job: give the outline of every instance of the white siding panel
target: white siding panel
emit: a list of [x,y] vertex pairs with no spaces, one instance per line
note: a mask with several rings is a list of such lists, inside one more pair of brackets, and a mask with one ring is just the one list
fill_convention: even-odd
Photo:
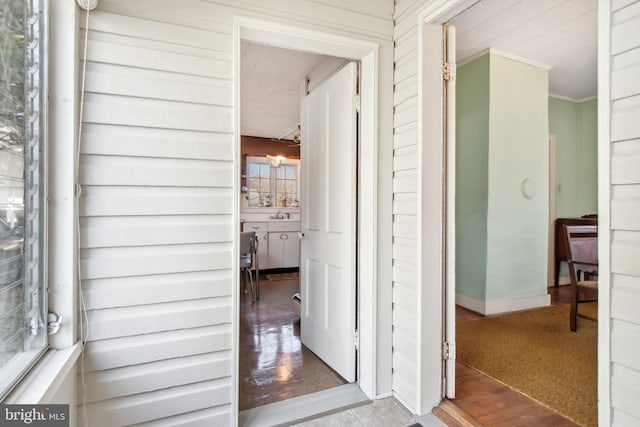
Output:
[[85,101],[84,119],[86,123],[109,124],[158,128],[230,133],[233,131],[233,118],[232,109],[227,107],[213,106],[166,101],[152,100],[100,94],[87,94]]
[[140,158],[117,156],[95,156],[85,155],[81,162],[81,166],[84,170],[82,185],[117,186],[125,185],[132,186],[201,187],[230,187],[233,183],[233,164],[229,162]]
[[394,96],[394,106],[398,106],[408,101],[413,100],[412,102],[417,103],[417,81],[410,79],[408,79],[396,85]]
[[418,161],[418,81],[417,77],[418,67],[417,37],[418,19],[416,11],[426,2],[418,0],[403,0],[396,2],[394,34],[395,49],[394,54],[395,71],[394,76],[394,169],[393,190],[394,194],[393,211],[394,215],[393,274],[394,285],[393,290],[393,387],[395,395],[413,411],[417,400],[417,349],[415,345],[417,341],[416,313],[418,309],[417,295],[415,287],[418,279],[416,265],[418,261],[417,256],[419,190]]
[[613,406],[640,420],[640,407],[637,400],[637,390],[640,383],[640,372],[614,363],[612,371],[612,395],[611,397]]
[[168,359],[229,350],[231,345],[231,325],[217,325],[183,331],[173,331],[90,342],[85,346],[85,372],[89,372],[142,364]]
[[610,257],[611,279],[610,301],[611,325],[610,341],[611,369],[610,387],[612,426],[640,425],[640,408],[637,404],[637,397],[640,393],[640,366],[637,355],[640,350],[640,315],[637,310],[640,303],[640,219],[640,175],[637,168],[640,148],[640,88],[638,81],[640,54],[640,1],[626,0],[612,0],[613,11],[611,25],[611,114],[610,118],[611,154],[611,185],[610,189],[611,239]]
[[413,316],[415,322],[415,317],[416,307],[415,305],[416,291],[415,287],[406,286],[399,282],[395,281],[394,282],[393,303],[399,307],[401,307]]
[[615,409],[612,412],[612,420],[611,427],[622,427],[635,426],[640,424],[640,419],[632,416],[619,410]]
[[86,249],[82,251],[81,257],[82,275],[83,279],[97,279],[102,278],[159,274],[194,271],[217,270],[228,268],[233,263],[231,244],[200,244],[198,245],[179,245],[148,247],[114,248]]
[[[617,141],[633,139],[637,138],[640,133],[640,121],[636,119],[640,116],[640,95],[622,99],[614,102],[612,106],[611,127],[611,137],[613,141]],[[622,91],[620,93],[626,93]]]
[[94,372],[85,375],[84,379],[88,392],[86,398],[88,403],[136,394],[219,378],[227,375],[231,368],[232,361],[230,350],[221,352],[166,360],[139,365]]
[[611,3],[611,9],[612,11],[616,11],[624,7],[628,6],[637,1],[638,0],[612,0]]
[[227,405],[222,407],[212,408],[178,415],[159,420],[155,420],[151,422],[137,424],[137,427],[196,427],[200,427],[223,426],[232,424],[232,418],[230,414],[230,409]]
[[407,56],[396,62],[396,69],[394,75],[394,83],[397,84],[401,83],[408,84],[413,84],[416,88],[416,97],[417,95],[417,71],[418,73],[417,55],[411,55]]
[[417,167],[417,147],[415,146],[406,147],[400,148],[394,151],[394,164],[393,169],[394,171],[409,170],[415,170]]
[[[613,188],[611,206],[611,225],[613,229],[635,230],[640,231],[640,223],[636,222],[640,215],[640,185],[618,185]],[[625,162],[615,162],[615,157],[612,162],[612,168],[614,163],[627,163]],[[638,173],[633,171],[629,176],[635,175]],[[611,174],[616,176],[616,173]]]
[[393,215],[416,215],[417,211],[417,197],[416,193],[398,193],[394,195],[393,208]]
[[405,239],[396,237],[394,240],[393,247],[394,259],[398,259],[410,264],[415,265],[417,262],[417,241],[414,239]]
[[636,262],[640,259],[640,232],[614,231],[612,234],[611,257],[611,264],[612,272],[636,276],[640,276],[640,263]]
[[211,407],[222,405],[229,401],[232,387],[228,378],[211,381],[206,381],[184,386],[144,393],[137,395],[103,401],[86,405],[86,409],[92,426],[97,427],[108,427],[130,425]]
[[611,304],[611,309],[614,318],[640,326],[640,312],[637,307],[636,301],[640,300],[640,277],[628,276],[618,274],[614,274],[612,281]]
[[126,295],[128,304],[135,306],[187,300],[228,296],[232,293],[232,283],[230,271],[200,271],[194,272],[132,277],[87,280],[83,281],[83,290],[85,305],[88,310],[102,309],[122,306],[122,295]]
[[148,215],[186,215],[209,214],[232,214],[233,198],[230,190],[203,188],[135,187],[88,187],[82,189],[81,216]]
[[233,279],[233,215],[236,202],[234,168],[233,32],[235,19],[239,16],[300,26],[385,43],[391,41],[393,30],[393,3],[386,0],[343,2],[336,0],[245,0],[241,1],[223,0],[101,0],[88,25],[87,59],[80,166],[81,266],[82,283],[89,320],[90,341],[86,344],[84,358],[88,398],[87,413],[90,426],[141,425],[231,425],[235,422],[231,407],[234,379],[232,345],[233,318],[232,311]]
[[[612,145],[611,150],[611,178],[612,184],[633,184],[640,183],[640,170],[637,166],[640,162],[640,140],[636,139],[633,140],[618,142]],[[617,189],[619,195],[624,198],[627,198],[636,191],[634,190],[626,190],[622,187]],[[613,197],[616,198],[615,194]]]
[[[164,23],[104,12],[97,10],[91,14],[90,30],[98,31],[150,40],[178,45],[197,47],[204,49],[231,53],[232,47],[232,35],[218,33],[185,26]],[[81,28],[85,28],[81,21]]]
[[640,48],[636,48],[615,57],[612,64],[611,83],[611,96],[614,100],[630,94],[640,94],[640,81],[637,77],[640,73]]
[[631,3],[626,7],[615,12],[612,17],[611,42],[611,53],[615,55],[628,50],[640,46],[640,33],[638,29],[640,25],[640,2]]
[[90,326],[86,341],[94,341],[120,337],[135,336],[165,331],[202,327],[227,323],[231,315],[231,302],[230,297],[216,298],[184,301],[150,305],[143,307],[130,305],[125,307],[97,310],[92,310],[87,313],[87,320]]
[[414,123],[413,123],[408,126],[406,126],[402,129],[397,129],[396,133],[394,136],[394,148],[397,149],[411,146],[416,145],[418,140],[417,133],[417,128]]
[[416,286],[415,278],[417,273],[416,266],[415,264],[408,263],[404,261],[396,259],[394,260],[393,273],[393,279],[394,283],[400,283],[405,286],[415,290]]
[[612,362],[626,366],[636,371],[640,371],[640,358],[637,357],[640,352],[640,335],[637,334],[638,323],[633,324],[624,321],[614,320],[612,323],[612,330],[611,334],[612,344]]
[[170,52],[156,51],[151,51],[145,48],[130,46],[125,46],[113,43],[94,40],[89,40],[87,50],[87,61],[112,64],[155,70],[166,71],[191,75],[231,80],[232,76],[232,64],[230,55],[224,59],[214,59],[202,57],[198,57]]
[[82,218],[81,223],[81,242],[83,248],[161,245],[216,242],[227,242],[232,240],[232,225],[230,216],[192,216],[184,215],[171,217],[157,216],[127,217],[98,217]]
[[[83,129],[83,153],[88,154],[117,155],[141,157],[166,158],[176,158],[233,161],[233,153],[232,134],[226,134],[177,130],[127,127],[95,124],[84,124]],[[176,141],[180,141],[179,145]]]
[[417,225],[415,216],[406,215],[402,216],[397,214],[394,218],[393,233],[393,237],[399,237],[409,239],[417,239]]
[[174,101],[231,107],[233,95],[231,81],[208,78],[143,69],[134,69],[117,65],[90,63],[87,67],[85,87],[88,93],[96,93],[129,96],[161,100]]
[[417,193],[418,181],[416,170],[407,170],[394,173],[393,184],[393,188],[394,194],[403,193]]

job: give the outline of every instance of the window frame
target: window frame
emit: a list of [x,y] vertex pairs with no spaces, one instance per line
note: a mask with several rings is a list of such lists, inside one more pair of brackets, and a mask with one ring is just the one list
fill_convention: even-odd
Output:
[[[23,286],[25,294],[24,326],[27,330],[35,328],[41,341],[36,348],[24,350],[15,354],[8,363],[0,368],[0,401],[4,400],[32,369],[49,348],[47,324],[48,302],[47,267],[48,222],[47,205],[47,125],[48,71],[48,0],[25,0],[24,5],[25,14],[24,29],[24,66],[25,70],[24,81],[24,185],[23,199],[24,213],[23,261]],[[27,313],[35,310],[35,314],[28,318]],[[27,294],[36,295],[36,297],[27,298]]]
[[[272,208],[291,209],[295,209],[299,208],[300,192],[300,159],[291,159],[285,158],[277,159],[278,166],[274,166],[274,162],[277,161],[268,157],[254,156],[246,156],[246,167],[247,203],[246,207],[249,209],[267,209]],[[255,206],[250,205],[249,197],[251,192],[249,183],[250,183],[251,178],[249,170],[252,163],[255,164],[268,164],[270,168],[269,171],[269,195],[272,203],[268,206],[259,205]],[[278,206],[277,203],[277,171],[280,166],[296,166],[296,200],[298,200],[298,206]]]

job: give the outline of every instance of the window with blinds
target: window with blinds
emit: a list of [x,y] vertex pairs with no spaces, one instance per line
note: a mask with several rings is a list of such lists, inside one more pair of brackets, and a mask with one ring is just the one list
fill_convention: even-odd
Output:
[[44,58],[45,43],[41,36],[45,34],[46,15],[40,0],[0,0],[0,401],[43,353],[47,346],[46,301],[44,267],[44,156],[45,115]]

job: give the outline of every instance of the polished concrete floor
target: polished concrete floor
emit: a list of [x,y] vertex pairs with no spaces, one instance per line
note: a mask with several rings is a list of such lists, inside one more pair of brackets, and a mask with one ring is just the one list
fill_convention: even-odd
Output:
[[261,275],[260,285],[261,297],[256,303],[252,303],[251,294],[241,294],[240,315],[239,410],[244,410],[341,385],[346,382],[302,344],[300,338],[300,322],[290,305],[291,297],[299,288],[299,280],[290,280],[268,281]]

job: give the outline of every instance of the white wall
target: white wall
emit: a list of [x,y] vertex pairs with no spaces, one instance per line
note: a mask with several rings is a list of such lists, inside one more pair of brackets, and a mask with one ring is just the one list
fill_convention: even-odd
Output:
[[[90,17],[87,74],[81,165],[81,269],[88,313],[90,332],[85,354],[86,409],[92,426],[108,426],[161,421],[161,425],[187,424],[198,421],[212,425],[233,425],[234,360],[233,347],[234,313],[233,247],[235,179],[233,76],[233,24],[237,16],[273,21],[382,43],[381,65],[391,52],[392,1],[352,2],[279,0],[266,3],[257,0],[245,1],[102,0]],[[381,67],[380,84],[379,169],[383,174],[390,159],[391,130],[386,119],[389,115],[390,67]],[[377,393],[390,392],[390,384],[380,368]],[[379,206],[390,205],[390,192],[378,195]],[[385,231],[383,212],[378,227]],[[382,352],[377,365],[385,364]],[[381,282],[381,292],[390,285]],[[384,235],[380,244],[389,246]]]
[[[610,420],[600,418],[599,425],[626,426],[640,424],[640,408],[637,403],[637,398],[640,394],[640,359],[636,356],[640,350],[640,315],[638,309],[640,302],[640,216],[640,175],[638,167],[640,156],[640,80],[640,1],[626,0],[611,0],[610,62],[611,70],[610,99],[610,118],[610,133],[600,142],[607,145],[604,152],[610,151],[610,184],[603,190],[601,185],[601,202],[606,203],[605,209],[610,208],[610,230],[599,235],[610,238],[610,322],[603,324],[609,329],[599,332],[606,340],[610,332],[610,366],[605,366],[604,372],[611,372],[611,377],[600,378],[601,396],[610,386]],[[601,417],[607,411],[600,411]],[[611,199],[605,199],[610,193]]]
[[396,47],[394,51],[395,72],[394,77],[395,90],[394,95],[393,212],[393,388],[395,396],[414,412],[419,409],[418,351],[417,326],[419,322],[418,283],[418,244],[420,237],[417,232],[418,228],[419,179],[418,168],[419,151],[418,142],[418,36],[417,32],[418,24],[417,10],[426,2],[419,0],[396,0],[394,39]]

